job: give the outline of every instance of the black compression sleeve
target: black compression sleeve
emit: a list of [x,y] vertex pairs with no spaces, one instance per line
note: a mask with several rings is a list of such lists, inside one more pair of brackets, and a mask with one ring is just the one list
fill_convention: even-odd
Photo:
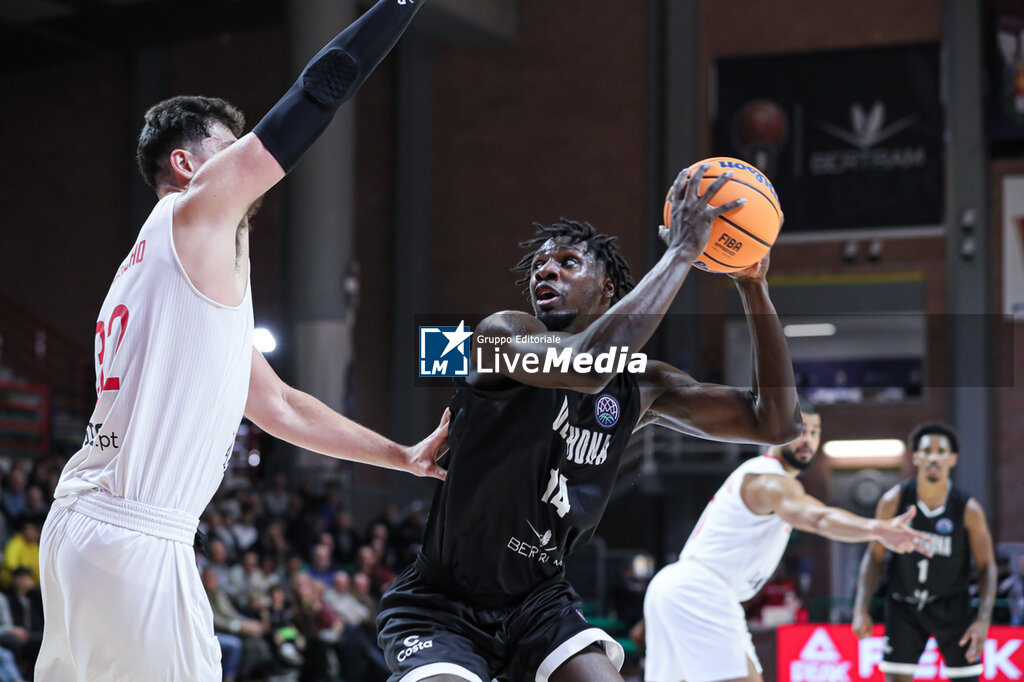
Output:
[[341,105],[348,101],[393,47],[425,0],[379,0],[373,7],[323,48],[307,65],[297,81],[257,125],[253,131],[286,172],[290,172],[301,156],[326,128]]

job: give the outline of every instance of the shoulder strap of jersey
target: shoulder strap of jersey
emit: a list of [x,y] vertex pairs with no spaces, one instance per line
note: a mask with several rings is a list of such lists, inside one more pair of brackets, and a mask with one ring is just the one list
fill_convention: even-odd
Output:
[[744,475],[749,474],[771,474],[786,475],[786,471],[780,461],[775,457],[768,455],[761,455],[747,460],[740,465],[737,470],[742,469]]
[[900,495],[897,508],[897,515],[905,512],[908,507],[912,505],[916,505],[917,500],[916,485],[916,478],[912,477],[903,481],[900,485]]
[[970,497],[965,491],[951,484],[947,500],[947,513],[955,509],[962,523],[966,509],[967,503]]

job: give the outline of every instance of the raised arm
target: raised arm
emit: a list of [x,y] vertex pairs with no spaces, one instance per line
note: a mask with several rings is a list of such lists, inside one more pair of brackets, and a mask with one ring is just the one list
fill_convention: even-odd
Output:
[[176,207],[175,222],[194,223],[227,230],[232,239],[236,227],[252,204],[294,167],[301,156],[326,128],[339,108],[352,97],[361,85],[388,53],[426,0],[402,3],[395,0],[379,0],[374,6],[323,48],[307,65],[295,83],[250,133],[203,165],[196,174],[186,194]]
[[[876,591],[881,574],[882,564],[886,549],[880,542],[872,542],[864,554],[859,571],[854,607],[852,627],[857,637],[862,640],[872,634],[873,623],[869,611],[870,603]],[[881,520],[893,519],[898,510],[900,492],[898,487],[893,487],[883,495],[877,504],[875,518]]]
[[781,519],[795,528],[834,540],[845,542],[858,542],[875,541],[886,548],[899,553],[918,551],[931,555],[927,547],[927,536],[918,531],[911,529],[908,525],[914,514],[914,508],[900,516],[886,520],[871,519],[859,516],[838,508],[824,505],[821,501],[806,493],[801,483],[793,477],[771,474],[749,474],[741,485],[741,495],[746,505],[756,514],[776,513]]
[[975,662],[980,658],[990,624],[996,593],[998,575],[991,536],[983,509],[975,499],[971,498],[967,503],[964,515],[964,524],[967,531],[970,547],[978,570],[979,602],[977,618],[969,627],[958,644],[968,647],[965,655],[968,661]]
[[[686,170],[679,174],[671,190],[672,202],[671,225],[660,232],[668,248],[656,264],[630,292],[583,330],[575,334],[557,334],[548,332],[544,324],[534,317],[525,313],[505,312],[490,316],[477,327],[474,338],[483,357],[493,358],[495,354],[510,358],[520,358],[529,353],[544,359],[550,350],[559,353],[569,349],[572,355],[584,353],[594,356],[616,349],[628,354],[639,350],[650,338],[677,294],[694,260],[702,253],[708,242],[711,225],[717,217],[743,205],[743,198],[715,207],[708,202],[731,176],[731,170],[715,180],[701,196],[698,192],[701,180],[710,164],[704,164],[695,171],[692,182],[687,182]],[[525,384],[542,387],[571,388],[585,392],[599,392],[617,372],[613,369],[609,371],[579,371],[573,366],[566,372],[529,371],[518,365],[502,362],[495,368],[496,374]],[[558,337],[558,342],[549,343],[524,337]],[[475,367],[474,381],[487,381]]]
[[697,382],[680,370],[663,363],[651,367],[644,383],[644,405],[647,410],[640,424],[656,423],[683,432],[722,441],[779,444],[788,443],[800,434],[801,420],[791,360],[782,327],[769,296],[766,280],[769,258],[767,253],[757,264],[733,275],[745,310],[753,347],[753,376],[750,388],[737,388]]
[[245,415],[265,432],[303,448],[336,458],[404,471],[420,476],[430,476],[443,479],[446,472],[435,464],[437,456],[445,450],[449,416],[447,410],[437,429],[417,445],[409,447],[399,445],[339,414],[315,398],[284,383],[276,374],[261,354],[253,348],[250,384]]

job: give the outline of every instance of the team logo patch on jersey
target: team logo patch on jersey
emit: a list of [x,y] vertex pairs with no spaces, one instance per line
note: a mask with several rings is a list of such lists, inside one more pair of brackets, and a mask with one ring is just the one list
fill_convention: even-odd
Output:
[[419,327],[419,377],[466,377],[469,373],[470,338],[473,332],[461,321],[457,327]]
[[526,524],[529,525],[531,530],[537,537],[539,544],[544,551],[555,551],[558,549],[556,545],[547,546],[551,541],[553,537],[553,532],[550,530],[541,533],[535,529],[528,519]]
[[948,535],[952,533],[954,528],[954,525],[951,519],[947,518],[940,518],[936,523],[936,531],[941,534]]
[[606,428],[611,428],[617,423],[620,417],[620,406],[616,398],[608,394],[600,395],[595,404],[595,417],[600,425]]

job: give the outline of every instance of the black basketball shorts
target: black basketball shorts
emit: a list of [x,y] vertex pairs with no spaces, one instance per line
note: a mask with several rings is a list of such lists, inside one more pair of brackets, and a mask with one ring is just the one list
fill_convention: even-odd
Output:
[[934,636],[944,661],[950,679],[979,676],[982,671],[982,663],[969,663],[965,657],[967,646],[960,646],[959,642],[974,619],[967,594],[943,598],[927,604],[921,610],[916,605],[890,598],[886,601],[886,639],[884,659],[879,666],[882,671],[890,674],[913,675],[918,662],[930,636]]
[[451,674],[471,682],[547,680],[550,674],[569,658],[592,644],[601,645],[617,668],[622,665],[623,651],[620,645],[603,631],[588,624],[579,609],[582,601],[566,580],[560,578],[547,581],[517,604],[502,608],[482,608],[429,582],[414,564],[399,576],[394,585],[381,599],[377,621],[378,640],[392,674],[388,682],[414,682],[437,674]]

